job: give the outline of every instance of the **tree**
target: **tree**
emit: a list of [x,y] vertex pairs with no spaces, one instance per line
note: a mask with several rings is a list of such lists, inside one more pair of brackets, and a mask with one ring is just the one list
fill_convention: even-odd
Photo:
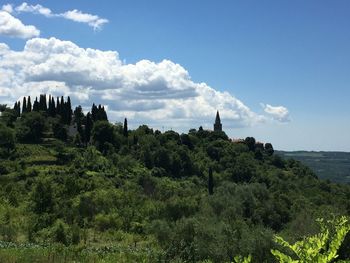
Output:
[[271,143],[266,143],[265,146],[265,151],[269,156],[273,155],[274,151],[273,147]]
[[256,142],[254,137],[246,137],[245,142],[245,143],[248,147],[250,151],[254,151],[255,149]]
[[51,110],[52,112],[51,113],[53,117],[57,114],[56,113],[55,101],[53,97],[51,99],[51,105],[52,109]]
[[84,140],[86,144],[90,142],[91,134],[93,126],[93,122],[90,111],[88,114],[87,112],[86,120],[85,129],[85,133]]
[[0,148],[6,149],[7,153],[8,153],[13,149],[15,148],[15,143],[14,134],[13,130],[0,123]]
[[95,104],[93,103],[91,111],[91,116],[93,121],[96,121],[97,119],[97,112],[98,110]]
[[27,112],[27,108],[26,97],[23,97],[22,113],[23,114]]
[[209,170],[208,185],[208,191],[209,195],[212,195],[213,194],[214,184],[212,169],[210,166]]
[[68,243],[66,229],[66,224],[64,224],[61,220],[57,220],[57,221],[54,227],[53,232],[53,237],[55,242],[61,243],[65,245],[69,244]]
[[13,108],[16,114],[16,117],[20,117],[21,110],[20,107],[20,102],[15,102],[14,107],[15,108]]
[[40,110],[40,106],[37,98],[37,96],[33,104],[33,111],[39,111]]
[[48,114],[52,117],[54,117],[56,114],[55,103],[54,98],[50,95],[49,94],[48,110]]
[[59,99],[59,97],[57,97],[56,100],[56,113],[57,115],[61,115],[61,105]]
[[77,145],[75,146],[79,147],[83,144],[82,143],[81,137],[79,133],[78,132],[75,136],[73,141],[74,145]]
[[63,141],[67,141],[68,137],[68,133],[65,125],[61,122],[59,118],[56,118],[52,124],[52,126],[55,139],[56,138]]
[[97,148],[99,150],[104,153],[107,149],[106,147],[106,143],[109,143],[113,145],[116,143],[116,137],[113,126],[107,121],[98,121],[94,124],[92,132],[92,138],[93,142]]
[[124,121],[123,131],[123,135],[126,137],[128,137],[128,131],[127,118],[125,118]]
[[[2,112],[6,110],[7,108],[7,104],[0,104],[0,112]],[[15,104],[16,106],[16,103]]]
[[39,98],[39,110],[41,111],[45,111],[46,113],[47,109],[47,105],[46,94],[41,94]]
[[44,131],[45,125],[45,119],[41,113],[33,111],[24,115],[19,119],[16,122],[15,126],[16,136],[19,141],[24,142],[39,142],[41,139]]
[[44,213],[51,212],[53,208],[53,200],[51,184],[48,180],[39,179],[39,180],[34,187],[32,191],[31,198],[31,200],[33,204],[32,209],[35,213],[40,214]]
[[68,95],[66,106],[66,112],[67,124],[70,124],[72,119],[72,111],[73,113],[72,109],[70,97]]
[[1,111],[0,122],[2,123],[6,126],[11,127],[13,127],[16,120],[19,116],[17,114],[19,113],[16,110],[7,108],[2,112]]
[[28,95],[27,106],[26,112],[31,112],[32,110],[32,108],[31,97],[29,96]]
[[82,110],[82,108],[79,104],[79,106],[75,108],[73,115],[74,115],[74,122],[76,123],[78,132],[79,132],[81,138],[84,138],[84,132],[82,126],[84,119],[84,114]]

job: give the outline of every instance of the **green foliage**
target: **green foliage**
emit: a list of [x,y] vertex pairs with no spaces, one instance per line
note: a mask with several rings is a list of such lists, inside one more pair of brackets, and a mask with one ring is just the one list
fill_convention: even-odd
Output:
[[45,127],[45,120],[44,116],[40,113],[36,112],[28,112],[30,113],[23,114],[21,118],[16,121],[16,135],[17,139],[21,142],[31,143],[40,142],[42,139],[43,134]]
[[[0,253],[1,260],[13,262],[191,262],[226,262],[250,260],[254,262],[274,262],[275,258],[269,251],[277,247],[272,237],[277,234],[293,243],[318,232],[313,219],[320,217],[329,219],[332,214],[349,215],[350,187],[319,180],[310,169],[298,162],[283,159],[271,151],[272,146],[257,144],[252,136],[245,142],[232,142],[224,132],[213,132],[200,128],[181,135],[174,131],[159,132],[143,125],[134,130],[124,129],[127,125],[108,123],[104,107],[94,105],[86,116],[78,106],[72,116],[70,100],[48,98],[49,105],[45,107],[46,96],[34,101],[33,109],[30,113],[27,100],[27,112],[21,115],[17,112],[21,103],[16,103],[14,111],[3,106],[0,129],[16,134],[17,141],[0,156],[0,239],[8,241]],[[338,250],[339,259],[348,259],[350,242],[347,238]],[[77,125],[78,135],[74,138],[67,138],[68,125]],[[335,239],[335,231],[329,231],[329,238]],[[247,258],[234,257],[237,255],[252,255]],[[287,252],[280,250],[288,256],[297,256]],[[40,129],[32,130],[32,123]]]
[[10,151],[10,150],[14,149],[15,145],[14,133],[12,129],[7,127],[8,126],[2,125],[0,122],[0,155],[2,149],[6,150],[8,154]]
[[338,251],[342,243],[346,236],[350,231],[350,223],[348,218],[344,216],[337,219],[330,220],[326,223],[321,219],[318,220],[321,227],[321,232],[313,236],[304,238],[303,240],[299,241],[292,245],[279,236],[275,236],[275,242],[284,247],[289,248],[293,253],[292,257],[278,250],[271,250],[271,252],[279,261],[288,263],[291,262],[317,262],[324,263],[333,262],[338,256]]
[[118,139],[116,134],[114,131],[114,127],[107,121],[98,121],[94,124],[92,132],[92,138],[93,142],[97,148],[99,150],[104,153],[107,153],[110,148],[109,145],[114,146],[119,146],[118,143]]
[[253,260],[252,259],[251,255],[250,255],[246,257],[239,256],[235,256],[234,259],[234,261],[232,262],[239,263],[249,263]]

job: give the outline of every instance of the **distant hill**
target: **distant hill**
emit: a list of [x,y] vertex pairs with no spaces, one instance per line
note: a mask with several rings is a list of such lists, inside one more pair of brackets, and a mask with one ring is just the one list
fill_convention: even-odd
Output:
[[325,152],[303,151],[295,151],[291,152],[283,151],[276,151],[277,154],[287,159],[291,158],[300,161],[311,168],[315,172],[319,178],[324,179],[328,179],[335,182],[344,183],[350,183],[350,152]]

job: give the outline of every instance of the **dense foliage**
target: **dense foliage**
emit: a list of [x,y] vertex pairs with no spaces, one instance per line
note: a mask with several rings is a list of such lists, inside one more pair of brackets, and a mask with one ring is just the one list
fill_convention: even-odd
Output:
[[[287,241],[293,243],[308,235],[314,235],[320,231],[316,218],[327,219],[350,213],[350,187],[321,180],[308,168],[297,161],[283,159],[274,153],[272,145],[257,143],[251,136],[239,142],[233,142],[222,132],[191,129],[188,133],[180,134],[173,131],[160,132],[143,125],[134,130],[128,130],[126,118],[123,124],[110,124],[103,106],[93,106],[90,113],[84,114],[80,106],[72,111],[70,100],[47,98],[50,102],[47,107],[46,96],[41,96],[30,108],[27,97],[25,111],[16,103],[14,109],[1,106],[0,132],[0,237],[7,244],[15,244],[13,250],[18,251],[21,244],[33,244],[50,256],[51,250],[47,248],[56,244],[81,251],[106,250],[113,254],[124,255],[133,261],[197,262],[207,260],[214,262],[229,262],[237,259],[237,255],[248,256],[254,262],[275,262],[275,258],[271,252],[281,248],[274,241],[275,233]],[[348,235],[339,249],[339,260],[349,258],[350,241]],[[104,256],[95,252],[96,257]]]

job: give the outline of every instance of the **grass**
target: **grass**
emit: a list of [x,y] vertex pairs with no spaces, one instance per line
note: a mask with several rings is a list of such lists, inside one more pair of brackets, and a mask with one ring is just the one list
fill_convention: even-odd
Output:
[[105,263],[120,262],[155,262],[162,255],[157,251],[141,247],[137,248],[132,246],[128,247],[108,246],[96,248],[91,248],[83,246],[71,246],[67,247],[62,245],[47,245],[49,246],[32,244],[19,244],[4,242],[0,242],[0,263],[30,263],[34,262],[39,263],[60,263],[75,262],[94,263],[101,262]]

